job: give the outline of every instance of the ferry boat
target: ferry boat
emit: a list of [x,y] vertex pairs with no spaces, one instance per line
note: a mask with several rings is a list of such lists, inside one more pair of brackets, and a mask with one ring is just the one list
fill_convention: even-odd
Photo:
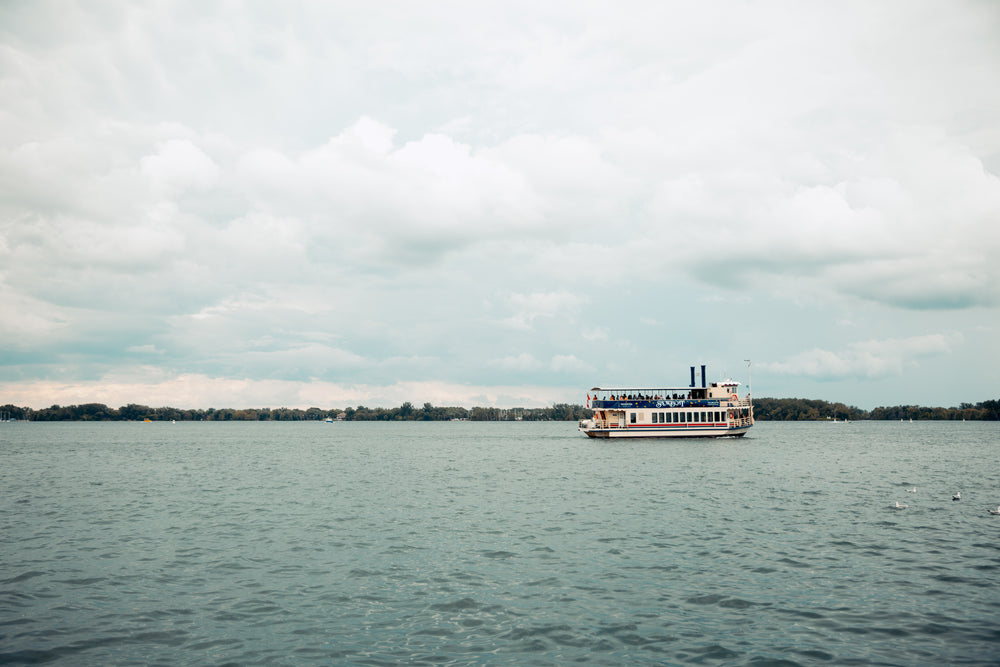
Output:
[[695,387],[695,367],[691,367],[691,383],[689,387],[628,387],[606,388],[594,387],[588,395],[588,406],[594,410],[593,418],[579,421],[578,429],[591,438],[669,438],[692,437],[743,437],[754,424],[752,400],[749,392],[742,398],[738,394],[739,382],[729,379],[706,384],[705,366],[701,366],[701,387]]

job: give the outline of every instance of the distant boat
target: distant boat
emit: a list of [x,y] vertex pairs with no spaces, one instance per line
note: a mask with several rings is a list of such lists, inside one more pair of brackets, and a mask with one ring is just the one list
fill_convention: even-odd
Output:
[[334,419],[330,417],[328,417],[324,419],[325,424],[326,423],[334,423]]

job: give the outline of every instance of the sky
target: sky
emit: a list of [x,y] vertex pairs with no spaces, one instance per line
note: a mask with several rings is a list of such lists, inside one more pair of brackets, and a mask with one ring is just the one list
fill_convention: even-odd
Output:
[[403,403],[526,408],[583,401],[593,386],[687,386],[690,366],[706,364],[709,382],[732,376],[758,396],[815,398],[868,408],[895,405],[954,406],[1000,398],[1000,4],[990,1],[521,2],[241,2],[12,0],[0,4],[0,402],[37,408],[90,402],[195,408],[397,406]]

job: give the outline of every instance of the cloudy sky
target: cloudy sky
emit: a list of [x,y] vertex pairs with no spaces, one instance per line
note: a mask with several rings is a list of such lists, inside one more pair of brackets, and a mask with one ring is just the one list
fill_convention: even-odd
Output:
[[905,404],[950,406],[1000,397],[1000,4],[993,2],[587,2],[84,2],[17,0],[0,4],[0,402],[39,407],[87,402],[195,407],[463,405],[535,406],[582,401],[592,385],[687,385],[690,365],[708,364],[710,381],[728,375],[746,383],[750,358],[755,396],[820,398],[864,407]]

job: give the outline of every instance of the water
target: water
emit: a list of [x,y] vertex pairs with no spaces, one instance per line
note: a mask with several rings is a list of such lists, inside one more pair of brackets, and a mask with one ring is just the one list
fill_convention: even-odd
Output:
[[571,423],[463,423],[54,423],[0,424],[0,663],[227,665],[231,664],[467,665],[800,664],[996,664],[1000,655],[1000,518],[986,512],[1000,504],[1000,423],[759,423],[744,440],[613,442],[584,439]]

